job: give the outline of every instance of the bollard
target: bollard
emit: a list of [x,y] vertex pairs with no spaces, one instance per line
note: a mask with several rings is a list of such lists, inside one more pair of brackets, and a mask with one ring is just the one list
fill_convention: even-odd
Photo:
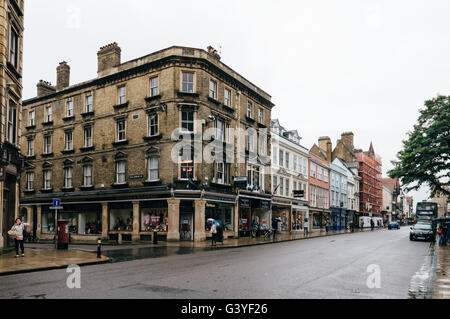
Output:
[[155,231],[153,235],[153,244],[156,244],[154,245],[158,244],[158,233]]
[[101,238],[98,238],[97,243],[97,258],[99,258],[100,260],[101,256]]

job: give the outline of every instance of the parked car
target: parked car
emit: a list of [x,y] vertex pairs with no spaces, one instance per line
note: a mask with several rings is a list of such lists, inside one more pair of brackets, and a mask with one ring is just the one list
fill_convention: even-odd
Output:
[[417,224],[412,227],[411,226],[410,236],[410,240],[412,241],[416,240],[435,241],[435,233],[433,229],[433,227],[431,223],[417,223]]
[[400,227],[400,224],[397,222],[390,222],[388,226],[388,227],[389,230],[394,229],[398,229],[399,231]]

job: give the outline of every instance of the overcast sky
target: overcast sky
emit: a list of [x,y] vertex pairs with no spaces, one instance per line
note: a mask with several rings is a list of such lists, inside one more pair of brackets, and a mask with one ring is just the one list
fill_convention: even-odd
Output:
[[[297,129],[303,138],[302,144],[309,148],[322,136],[331,136],[334,145],[342,132],[351,131],[355,132],[355,147],[367,150],[372,140],[375,150],[383,159],[383,172],[388,171],[408,132],[414,125],[425,100],[440,94],[450,95],[450,18],[450,0],[419,1],[306,0],[281,1],[257,0],[195,1],[113,0],[32,0],[27,0],[25,10],[24,99],[36,96],[36,84],[41,78],[56,84],[56,67],[60,61],[68,61],[71,67],[71,84],[95,78],[97,69],[97,52],[100,46],[116,41],[122,47],[122,61],[127,61],[173,45],[206,48],[209,44],[221,51],[222,61],[271,95],[276,106],[272,114],[288,129]],[[428,194],[425,190],[412,193],[417,201],[427,198]]]

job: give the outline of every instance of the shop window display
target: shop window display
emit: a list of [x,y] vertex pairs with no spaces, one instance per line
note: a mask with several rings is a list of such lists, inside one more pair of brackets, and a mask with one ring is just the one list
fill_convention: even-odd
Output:
[[132,209],[111,209],[110,212],[110,229],[114,231],[132,231],[133,227],[133,213]]
[[[232,204],[212,203],[207,203],[206,207],[205,218],[205,225],[206,231],[210,231],[210,225],[207,221],[209,219],[213,219],[221,222],[224,226],[224,231],[233,231],[234,227],[234,207]],[[242,229],[245,230],[247,229]]]
[[168,208],[146,208],[141,210],[141,231],[146,232],[151,232],[155,231],[162,232],[168,232]]
[[313,217],[313,227],[316,229],[320,229],[321,227],[321,215],[317,214],[314,214]]
[[303,230],[302,221],[303,221],[302,217],[302,213],[297,211],[295,211],[293,212],[292,223],[292,230],[295,231],[301,231]]
[[55,232],[55,216],[54,212],[50,212],[44,213],[43,211],[41,219],[41,229],[42,233],[46,234],[50,234]]

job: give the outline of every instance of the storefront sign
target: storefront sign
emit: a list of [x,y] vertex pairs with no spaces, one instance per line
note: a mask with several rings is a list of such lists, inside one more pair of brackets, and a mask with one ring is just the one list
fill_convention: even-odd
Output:
[[240,188],[246,188],[248,184],[248,178],[246,177],[234,177],[234,186]]
[[294,198],[304,198],[305,196],[305,191],[303,190],[295,190],[293,191],[294,195]]
[[251,207],[251,203],[250,199],[244,198],[240,198],[239,202],[239,206],[242,207],[246,207],[250,208]]
[[216,204],[214,203],[208,203],[210,202],[206,203],[206,207],[209,208],[216,208]]
[[270,209],[270,201],[261,200],[261,208],[266,209]]

